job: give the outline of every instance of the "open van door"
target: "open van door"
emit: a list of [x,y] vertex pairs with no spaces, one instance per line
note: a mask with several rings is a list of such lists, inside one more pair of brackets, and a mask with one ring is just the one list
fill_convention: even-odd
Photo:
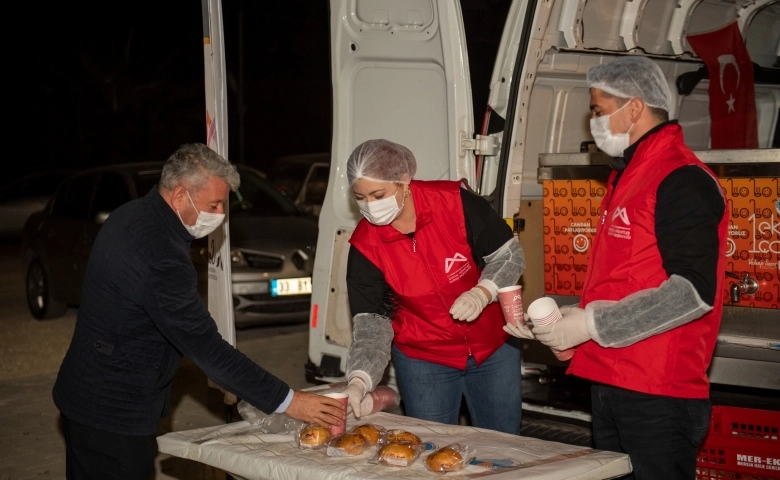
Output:
[[344,375],[346,356],[352,337],[352,323],[346,289],[346,266],[350,235],[361,217],[346,179],[345,168],[347,159],[356,146],[369,139],[383,138],[405,145],[414,153],[418,164],[416,179],[460,179],[475,186],[474,148],[481,143],[474,140],[473,116],[467,53],[460,4],[457,0],[415,0],[400,2],[389,0],[330,0],[331,51],[333,95],[333,130],[329,186],[319,218],[319,236],[313,278],[308,373],[321,380],[332,381]]

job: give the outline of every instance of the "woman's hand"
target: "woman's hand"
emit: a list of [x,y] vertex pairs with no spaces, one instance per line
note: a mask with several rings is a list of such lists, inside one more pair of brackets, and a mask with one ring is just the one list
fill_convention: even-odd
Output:
[[367,388],[365,384],[361,379],[356,377],[351,380],[350,381],[346,389],[341,392],[349,396],[348,405],[348,412],[351,411],[356,418],[360,418],[362,413],[361,405],[367,392]]
[[482,287],[476,286],[460,295],[451,308],[449,312],[455,320],[463,320],[470,322],[474,320],[481,314],[482,310],[486,307],[490,300]]

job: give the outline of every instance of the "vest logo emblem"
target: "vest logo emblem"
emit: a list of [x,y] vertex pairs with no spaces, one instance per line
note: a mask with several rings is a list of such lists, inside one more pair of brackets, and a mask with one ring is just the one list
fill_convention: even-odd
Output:
[[619,217],[622,222],[626,225],[630,225],[630,222],[625,208],[617,207],[613,213],[611,219],[613,221],[617,218]]
[[456,252],[454,256],[450,258],[445,258],[445,273],[449,273],[455,263],[465,262],[467,261],[466,257],[461,254]]

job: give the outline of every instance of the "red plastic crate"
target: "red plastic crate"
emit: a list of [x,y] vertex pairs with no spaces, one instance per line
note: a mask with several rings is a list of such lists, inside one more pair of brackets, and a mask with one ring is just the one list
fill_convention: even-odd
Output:
[[780,442],[777,437],[780,430],[780,412],[733,407],[713,406],[710,428],[697,457],[697,469],[696,480],[718,480],[722,479],[745,480],[780,480]]

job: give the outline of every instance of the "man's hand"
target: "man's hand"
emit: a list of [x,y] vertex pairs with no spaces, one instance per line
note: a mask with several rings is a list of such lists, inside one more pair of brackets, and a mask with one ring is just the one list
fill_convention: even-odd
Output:
[[294,418],[307,422],[314,422],[326,427],[333,425],[340,425],[345,423],[346,419],[346,412],[341,403],[335,399],[312,393],[300,391],[294,391],[292,401],[284,413]]
[[490,301],[486,293],[484,288],[477,286],[465,292],[458,297],[452,306],[449,312],[455,320],[464,320],[468,322],[475,320]]
[[541,342],[554,350],[563,351],[592,339],[586,328],[585,311],[586,310],[574,307],[561,307],[562,318],[551,324],[533,327],[532,331],[534,336]]
[[[364,412],[361,406],[361,404],[366,396],[367,391],[367,387],[360,377],[355,377],[350,380],[348,386],[341,392],[349,396],[347,413],[352,412],[356,418],[360,418],[362,414],[366,414],[370,413],[370,407],[368,412]],[[372,407],[373,403],[369,406]]]

